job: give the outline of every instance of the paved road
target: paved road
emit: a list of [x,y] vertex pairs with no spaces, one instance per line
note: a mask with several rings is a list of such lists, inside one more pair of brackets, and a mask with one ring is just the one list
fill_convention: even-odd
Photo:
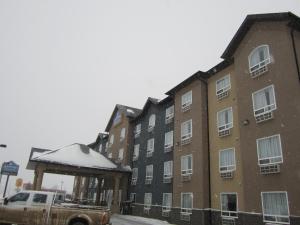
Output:
[[144,218],[142,217],[119,215],[114,214],[111,219],[112,225],[170,225],[170,224],[164,221],[157,220],[153,219]]

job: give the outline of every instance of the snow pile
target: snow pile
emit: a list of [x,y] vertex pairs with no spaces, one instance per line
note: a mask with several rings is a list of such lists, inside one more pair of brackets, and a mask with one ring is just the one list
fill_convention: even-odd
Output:
[[34,152],[30,160],[38,161],[49,162],[80,167],[95,168],[111,169],[115,169],[118,167],[105,157],[99,153],[89,148],[88,146],[76,143],[62,148],[57,150],[50,151],[43,153]]

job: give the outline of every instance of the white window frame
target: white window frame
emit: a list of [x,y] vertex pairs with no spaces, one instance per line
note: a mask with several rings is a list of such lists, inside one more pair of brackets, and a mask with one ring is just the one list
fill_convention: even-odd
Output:
[[[220,195],[220,204],[221,212],[221,216],[227,218],[237,218],[238,216],[239,209],[238,206],[238,193],[236,192],[221,192]],[[222,195],[236,195],[236,211],[231,211],[223,210],[222,203]],[[223,215],[223,213],[227,213],[230,215]]]
[[166,107],[165,119],[166,123],[171,120],[174,116],[174,105],[171,106],[167,108]]
[[114,135],[113,133],[110,137],[109,141],[109,145],[107,146],[111,147],[113,145],[114,141]]
[[[252,94],[252,98],[253,112],[255,117],[257,117],[264,114],[271,112],[277,109],[276,100],[275,89],[273,84],[271,85],[270,85],[254,92]],[[254,96],[258,93],[263,91],[267,89],[269,89],[270,87],[273,91],[274,99],[274,104],[267,105],[261,108],[257,109],[255,109],[255,98]],[[258,112],[259,110],[263,110],[263,112],[261,113],[256,114],[257,110]]]
[[[227,107],[229,108],[226,108],[222,110],[217,112],[217,124],[218,132],[225,131],[223,130],[228,130],[232,128],[233,128],[233,112],[232,107]],[[228,122],[230,123],[220,125],[219,122],[219,114],[223,113],[224,112],[226,111],[231,111],[232,118],[232,122]],[[223,129],[220,129],[221,128]]]
[[[151,208],[152,202],[152,193],[145,193],[144,198],[144,209],[149,210]],[[146,204],[146,199],[149,198],[150,200],[150,204]]]
[[137,137],[140,135],[141,131],[141,123],[140,123],[136,125],[135,128],[134,133],[136,138]]
[[[136,167],[132,169],[132,184],[136,184],[136,183],[138,179],[138,167],[137,169]],[[135,171],[137,172],[134,172]]]
[[154,130],[152,129],[155,127],[156,119],[156,115],[155,114],[151,114],[149,118],[148,129],[148,131]]
[[[165,161],[164,164],[164,170],[163,177],[167,179],[170,178],[174,177],[173,176],[173,161],[171,160],[169,161]],[[169,174],[167,174],[165,173],[165,169],[168,164],[172,164],[170,166],[171,170]]]
[[126,129],[124,126],[121,130],[120,135],[120,142],[121,142],[125,139],[126,133]]
[[[288,195],[287,191],[272,191],[268,192],[261,192],[261,200],[263,215],[263,221],[268,223],[285,224],[289,224],[290,222],[289,218],[290,214],[289,207]],[[285,194],[287,203],[288,216],[277,215],[267,214],[266,214],[264,209],[263,194],[269,194],[267,193],[277,194],[275,193],[281,194]],[[280,217],[287,218],[288,222],[284,222],[278,221],[278,217]],[[265,219],[266,215],[268,217],[274,216],[272,217],[275,217],[275,221],[273,220],[269,220]]]
[[[153,180],[153,164],[149,164],[151,165],[146,165],[146,169],[145,178],[147,180]],[[152,175],[147,175],[149,173]]]
[[[226,148],[228,149],[223,149],[219,151],[219,172],[222,173],[231,172],[236,170],[236,161],[235,152],[235,148]],[[224,167],[228,169],[225,170],[221,170],[222,167],[221,164],[221,156],[222,152],[229,151],[227,150],[232,150],[233,152],[233,154],[234,164],[232,165],[223,166]]]
[[[162,210],[163,212],[167,212],[171,211],[172,203],[172,193],[163,193],[162,206]],[[170,204],[166,204],[164,196],[169,196],[168,199],[170,199],[170,202],[166,202]]]
[[[187,108],[192,105],[192,90],[189,91],[185,93],[181,96],[181,107],[183,111]],[[187,98],[188,99],[186,102],[185,98]],[[188,98],[187,97],[190,96],[189,100]]]
[[[150,138],[152,139],[148,139],[147,142],[147,153],[146,151],[147,157],[151,157],[154,151],[154,147],[155,141],[154,143],[154,138]],[[151,144],[149,143],[153,142],[152,148],[151,149]]]
[[[249,72],[252,73],[254,73],[263,67],[267,65],[271,62],[270,52],[269,49],[269,45],[265,44],[263,45],[257,46],[256,48],[252,50],[248,57],[249,68]],[[256,53],[260,48],[264,48],[265,46],[267,49],[267,58],[254,65],[251,66],[251,59],[252,55]],[[256,69],[252,69],[256,67],[257,67]]]
[[118,160],[121,160],[119,161],[123,160],[124,156],[124,148],[120,148],[122,149],[119,149],[118,156]]
[[[185,155],[181,156],[181,175],[184,176],[193,174],[193,155],[191,154],[187,155]],[[191,159],[191,168],[185,169],[183,169],[183,164],[185,159],[190,157]]]
[[[184,122],[181,123],[181,141],[182,141],[192,138],[193,128],[192,119],[191,119],[189,120],[188,120]],[[186,124],[190,123],[191,123],[191,132],[186,134],[183,133],[184,129],[183,128]]]
[[139,154],[140,144],[135,144],[137,145],[134,145],[133,157],[133,161],[135,161],[139,158]]
[[[174,138],[173,137],[173,130],[165,133],[165,137],[164,148],[168,148],[173,147]],[[169,139],[171,139],[170,143],[166,143],[168,139],[167,137],[170,136],[171,138]]]
[[112,159],[112,153],[110,153],[112,152],[108,153],[108,158],[111,159]]
[[[193,206],[193,192],[181,192],[181,206],[180,204],[181,208],[181,214],[192,214]],[[191,208],[183,208],[183,195],[190,195],[191,197]]]
[[[280,134],[275,134],[277,135],[274,135],[257,139],[256,140],[257,148],[258,164],[260,166],[272,165],[277,164],[283,163],[283,158],[282,147],[281,138]],[[272,138],[274,137],[278,137],[279,142],[280,152],[281,155],[279,156],[275,156],[263,158],[259,158],[260,153],[258,152],[260,151],[259,146],[259,141],[261,141],[267,139]],[[268,159],[271,161],[268,163],[260,163],[261,160],[265,160]],[[277,159],[275,158],[280,158],[280,160],[275,162],[276,161],[272,162],[271,163],[272,159]]]
[[[216,94],[217,96],[225,92],[230,90],[231,88],[231,83],[230,74],[226,75],[216,81]],[[228,78],[229,80],[229,85],[226,86],[222,88],[218,89],[218,83]]]
[[102,150],[103,147],[101,143],[99,146],[99,151],[101,154]]

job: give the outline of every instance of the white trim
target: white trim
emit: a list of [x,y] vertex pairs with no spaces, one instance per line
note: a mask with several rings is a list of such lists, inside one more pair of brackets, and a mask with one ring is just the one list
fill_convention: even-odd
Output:
[[[236,170],[236,160],[235,153],[235,149],[233,146],[232,148],[228,148],[219,150],[219,171],[220,173],[225,172],[231,172]],[[227,150],[233,150],[234,165],[229,165],[226,167],[232,167],[232,166],[235,168],[228,170],[222,170],[221,172],[221,152],[225,151],[229,151]]]
[[[181,123],[181,141],[188,140],[186,139],[192,138],[193,130],[193,128],[192,119],[190,119]],[[183,130],[183,128],[182,130],[184,124],[188,124],[189,122],[191,125],[191,132],[184,135],[182,134]]]
[[[289,220],[290,215],[289,206],[288,195],[287,191],[268,191],[270,192],[264,191],[266,192],[261,192],[261,203],[263,215],[263,221],[269,223],[286,224],[290,224],[290,219]],[[283,217],[287,217],[289,221],[289,222],[284,222],[274,221],[269,221],[264,219],[265,215],[270,216],[274,216],[276,217],[281,215],[268,215],[264,213],[263,196],[264,193],[275,193],[273,194],[280,193],[284,193],[286,196],[287,204],[288,216],[281,216]]]
[[[220,192],[220,204],[221,212],[221,216],[225,218],[238,218],[238,212],[239,214],[238,205],[238,193],[236,192]],[[222,206],[222,195],[231,195],[229,194],[233,195],[232,194],[236,195],[236,211],[223,211]],[[222,215],[223,212],[234,213],[237,215],[235,216],[226,216]]]
[[[191,90],[189,91],[188,91],[182,95],[181,96],[181,109],[183,110],[191,105],[192,105],[192,90]],[[186,95],[187,96],[190,95],[191,96],[190,101],[190,102],[183,103],[183,99]]]
[[[269,49],[269,45],[265,44],[258,46],[252,50],[248,56],[248,65],[250,74],[258,70],[264,66],[268,65],[271,61],[271,58]],[[251,57],[259,48],[263,48],[261,47],[267,47],[267,49],[268,57],[262,61],[255,65],[251,67],[250,63]],[[258,68],[252,71],[250,70],[255,67],[258,66]],[[259,65],[263,62],[265,62],[265,64],[261,65]]]
[[[181,192],[181,204],[180,205],[181,207],[180,208],[182,213],[182,210],[191,210],[192,212],[193,208],[193,192]],[[182,208],[183,194],[190,194],[191,196],[191,208]],[[190,214],[192,214],[191,212]]]
[[[181,176],[189,175],[193,174],[193,154],[189,154],[187,155],[182,155],[181,158],[180,162],[181,164]],[[182,167],[182,162],[183,158],[186,158],[190,156],[191,158],[191,168],[186,170],[183,170]]]
[[[268,86],[267,86],[252,93],[252,102],[254,117],[255,117],[265,114],[269,112],[271,112],[277,109],[276,98],[274,85],[273,84]],[[254,95],[265,90],[266,89],[270,88],[270,87],[272,88],[274,97],[274,104],[268,105],[262,108],[256,109],[255,108],[254,101],[255,103],[254,99]],[[256,111],[262,110],[263,108],[264,110],[264,112],[263,113],[255,114]],[[272,106],[274,106],[274,108],[267,110],[264,109],[266,108],[267,108]]]
[[[218,97],[218,95],[231,89],[231,83],[230,74],[228,74],[224,76],[216,81],[216,94]],[[219,90],[218,91],[217,87],[217,83],[222,80],[226,79],[228,76],[229,80],[229,85]],[[220,90],[224,90],[220,93],[217,92],[220,91]]]
[[[257,149],[258,164],[259,166],[270,165],[283,163],[283,156],[282,149],[281,138],[280,134],[276,134],[274,135],[265,137],[256,139]],[[281,157],[281,161],[273,163],[260,164],[260,160],[266,159],[267,159],[278,158],[276,157],[263,158],[261,159],[259,157],[259,151],[258,142],[261,140],[267,139],[277,136],[279,137],[279,142]]]
[[[229,108],[226,108],[222,110],[217,112],[217,126],[218,132],[232,128],[233,128],[233,122],[234,118],[233,113],[233,108],[231,107],[227,107]],[[231,111],[232,118],[232,122],[230,123],[229,123],[219,126],[219,114],[225,111]],[[225,129],[220,130],[219,128],[221,127],[225,127]]]

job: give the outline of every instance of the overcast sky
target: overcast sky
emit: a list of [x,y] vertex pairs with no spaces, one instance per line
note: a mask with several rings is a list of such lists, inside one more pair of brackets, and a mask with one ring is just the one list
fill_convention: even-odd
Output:
[[[0,0],[0,144],[8,144],[6,149],[0,149],[0,163],[13,160],[20,165],[19,176],[26,182],[33,181],[33,172],[25,169],[28,160],[31,147],[55,149],[74,143],[88,144],[95,141],[98,132],[103,132],[114,107],[118,103],[141,108],[148,97],[164,98],[164,93],[180,82],[199,70],[206,71],[221,61],[220,57],[247,14],[290,11],[300,16],[300,0],[253,0],[249,1],[233,0],[222,1],[180,0],[58,0],[43,1],[39,0]],[[52,187],[64,180],[64,188],[71,191],[73,183],[72,177],[66,178],[60,175],[50,176],[46,175],[42,186]],[[6,182],[3,176],[2,185]],[[14,186],[13,178],[10,187]]]

